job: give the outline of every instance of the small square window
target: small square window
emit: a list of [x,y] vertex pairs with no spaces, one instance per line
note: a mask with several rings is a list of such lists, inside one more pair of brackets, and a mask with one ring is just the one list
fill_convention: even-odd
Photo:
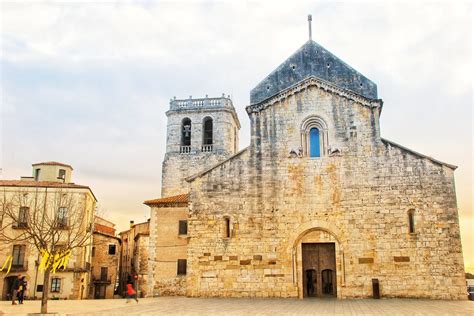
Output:
[[108,250],[108,254],[111,255],[115,255],[116,253],[116,245],[114,244],[110,244]]
[[186,259],[178,259],[177,264],[177,275],[186,275],[186,271],[187,261]]
[[187,220],[180,220],[179,223],[179,235],[187,235],[188,226],[187,224]]
[[59,169],[58,178],[63,179],[64,181],[66,174],[66,170],[62,169]]

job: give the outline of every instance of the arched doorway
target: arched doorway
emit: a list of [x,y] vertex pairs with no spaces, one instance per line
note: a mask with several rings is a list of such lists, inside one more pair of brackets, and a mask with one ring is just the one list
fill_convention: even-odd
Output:
[[342,245],[337,234],[330,230],[326,223],[321,223],[318,221],[314,221],[301,226],[299,230],[295,233],[292,246],[293,258],[293,280],[298,289],[298,298],[322,297],[342,297],[342,292],[345,280],[344,269],[344,254]]

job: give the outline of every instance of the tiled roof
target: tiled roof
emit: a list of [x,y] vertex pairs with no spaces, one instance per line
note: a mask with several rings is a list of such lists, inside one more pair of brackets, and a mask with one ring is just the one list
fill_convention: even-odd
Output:
[[91,193],[95,200],[97,201],[92,191],[88,186],[71,183],[66,183],[50,181],[44,181],[22,180],[0,180],[0,186],[11,187],[41,187],[50,188],[48,187],[55,188],[69,188],[84,189],[88,189]]
[[80,185],[72,183],[66,183],[50,181],[16,180],[0,180],[0,186],[26,187],[48,187],[71,188],[84,188],[89,189],[89,187],[88,186]]
[[179,195],[173,196],[168,197],[150,200],[145,201],[144,204],[151,206],[166,205],[187,204],[189,200],[189,195],[187,194],[183,194]]
[[96,223],[94,225],[94,230],[95,232],[99,232],[113,236],[115,235],[115,230],[114,228],[103,225]]
[[53,161],[48,161],[50,162],[44,162],[32,164],[32,166],[43,165],[54,165],[67,167],[73,169],[72,166],[71,166],[67,164],[62,163]]

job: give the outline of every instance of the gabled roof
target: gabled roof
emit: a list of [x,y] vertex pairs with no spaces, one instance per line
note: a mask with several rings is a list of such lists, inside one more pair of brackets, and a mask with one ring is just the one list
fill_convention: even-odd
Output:
[[189,198],[189,194],[185,193],[187,194],[183,194],[167,197],[144,201],[144,204],[150,206],[185,206],[188,204]]
[[457,169],[457,166],[443,162],[426,155],[422,154],[403,146],[396,143],[383,138],[381,138],[382,142],[386,144],[391,146],[396,147],[404,151],[419,157],[427,159],[439,165],[445,166],[453,170]]
[[67,164],[62,163],[53,161],[48,161],[50,162],[44,162],[32,164],[32,166],[43,165],[55,165],[60,166],[67,167],[73,170],[72,166],[71,166]]
[[277,94],[281,91],[308,77],[313,76],[324,80],[340,87],[346,89],[370,99],[377,99],[377,85],[320,45],[313,41],[309,40],[283,63],[258,84],[250,93],[250,103],[255,104],[259,103]]
[[222,161],[217,163],[209,168],[195,174],[184,179],[188,182],[191,182],[197,178],[198,178],[204,175],[222,165],[230,161],[236,157],[240,156],[240,155],[248,150],[249,146],[241,150],[235,154],[226,159]]

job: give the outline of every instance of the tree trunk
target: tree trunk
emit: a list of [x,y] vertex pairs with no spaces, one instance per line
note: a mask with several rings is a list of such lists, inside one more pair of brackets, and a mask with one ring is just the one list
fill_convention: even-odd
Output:
[[49,281],[50,271],[49,267],[45,269],[44,273],[43,288],[41,304],[41,312],[42,314],[46,314],[47,312],[47,308],[49,289]]

